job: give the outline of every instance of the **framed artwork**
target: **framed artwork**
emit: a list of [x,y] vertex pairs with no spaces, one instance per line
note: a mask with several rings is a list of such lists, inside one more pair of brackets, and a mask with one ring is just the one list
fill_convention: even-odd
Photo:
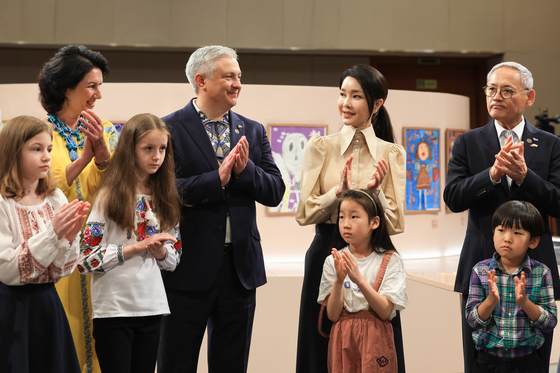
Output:
[[440,161],[439,157],[440,151],[440,130],[433,128],[403,128],[403,138],[406,155],[406,179],[405,202],[405,213],[427,213],[440,211]]
[[446,168],[446,172],[447,170],[447,165],[451,157],[452,151],[453,146],[456,139],[459,135],[467,131],[468,130],[462,129],[446,129],[445,141],[446,151],[446,162],[445,160]]
[[[447,175],[447,169],[449,161],[451,157],[452,151],[456,138],[461,134],[467,131],[468,130],[462,129],[446,129],[445,139],[446,153],[446,157],[445,162],[446,168],[445,175]],[[452,213],[452,212],[447,205],[445,205],[445,209],[447,213]]]
[[267,130],[271,146],[272,155],[275,162],[281,172],[286,188],[284,196],[280,204],[275,207],[266,207],[266,215],[295,215],[297,211],[300,195],[302,169],[305,151],[308,141],[313,135],[323,136],[327,135],[328,125],[278,124],[269,124]]

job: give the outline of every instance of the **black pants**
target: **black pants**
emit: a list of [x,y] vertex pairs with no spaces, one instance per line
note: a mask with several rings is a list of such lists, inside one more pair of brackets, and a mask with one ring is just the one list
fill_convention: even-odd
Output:
[[[529,355],[517,358],[501,358],[490,354],[485,351],[478,351],[478,355],[472,371],[474,373],[545,373],[540,360],[536,352]],[[547,367],[546,372],[549,372]]]
[[93,319],[93,335],[95,339],[95,346],[101,370],[104,373],[154,373],[157,357],[162,315],[155,316],[133,317],[98,318]]
[[206,328],[208,328],[208,373],[245,373],[247,368],[254,316],[256,305],[256,291],[245,289],[238,278],[234,265],[232,253],[223,255],[222,265],[217,280],[207,291],[186,291],[167,289],[167,296],[171,314],[163,318],[158,361],[158,373],[196,373],[201,345]]

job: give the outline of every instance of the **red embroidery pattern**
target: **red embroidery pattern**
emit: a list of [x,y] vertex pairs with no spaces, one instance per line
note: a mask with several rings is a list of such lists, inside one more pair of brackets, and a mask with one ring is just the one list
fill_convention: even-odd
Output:
[[[70,263],[66,263],[62,268],[58,268],[51,264],[47,267],[44,266],[35,259],[29,249],[28,244],[28,240],[33,236],[39,232],[38,223],[32,210],[29,210],[15,206],[17,216],[23,240],[22,245],[23,249],[18,256],[18,265],[20,276],[20,283],[24,284],[31,283],[36,284],[54,282],[60,278],[62,273],[67,272],[70,267],[74,267],[77,263],[77,260]],[[54,214],[52,207],[49,203],[45,203],[41,209],[37,210],[38,215],[43,219],[45,225],[52,221]]]

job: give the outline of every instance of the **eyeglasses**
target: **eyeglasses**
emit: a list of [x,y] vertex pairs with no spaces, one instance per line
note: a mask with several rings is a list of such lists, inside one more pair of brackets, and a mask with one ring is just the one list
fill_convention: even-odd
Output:
[[[487,86],[486,86],[482,88],[484,92],[487,97],[494,97],[500,90],[500,94],[503,99],[509,99],[515,94],[519,92],[520,91],[515,91],[510,88],[505,88],[499,89],[495,87]],[[524,91],[528,91],[528,89],[524,89]]]

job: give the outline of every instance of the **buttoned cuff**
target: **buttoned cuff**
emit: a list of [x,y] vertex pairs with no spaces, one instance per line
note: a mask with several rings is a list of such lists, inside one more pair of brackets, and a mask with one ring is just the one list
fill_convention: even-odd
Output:
[[539,305],[537,305],[540,311],[540,315],[538,319],[536,321],[532,321],[531,319],[531,325],[536,326],[534,327],[539,327],[548,323],[548,316],[547,312],[545,312],[544,308]]
[[490,324],[490,321],[492,317],[491,315],[488,319],[489,320],[482,320],[479,315],[478,312],[478,308],[480,305],[480,304],[472,310],[471,314],[476,323],[484,327]]

